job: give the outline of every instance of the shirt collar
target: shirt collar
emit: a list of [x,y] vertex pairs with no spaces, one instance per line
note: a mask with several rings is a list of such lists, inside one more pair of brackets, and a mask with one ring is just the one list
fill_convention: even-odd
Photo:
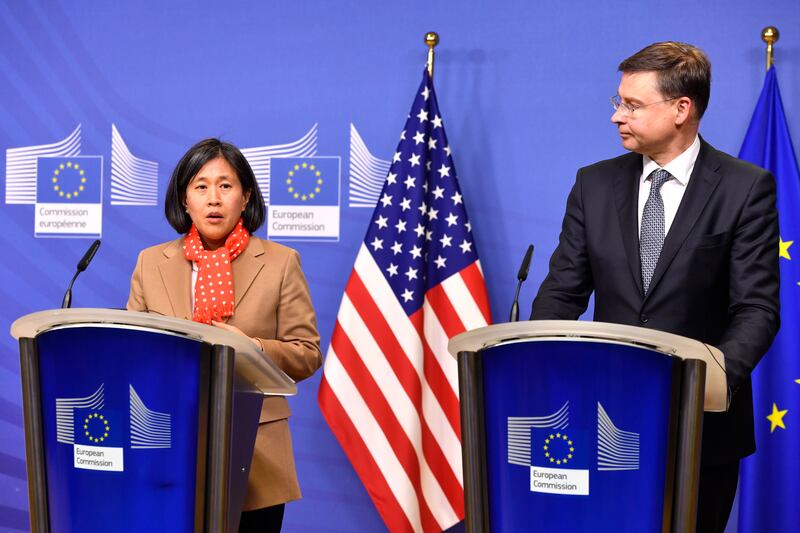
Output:
[[668,163],[664,167],[660,167],[657,163],[647,156],[643,154],[643,172],[641,178],[641,184],[649,177],[652,172],[662,168],[671,174],[681,185],[686,186],[690,178],[700,150],[700,140],[698,135],[690,146],[677,157]]

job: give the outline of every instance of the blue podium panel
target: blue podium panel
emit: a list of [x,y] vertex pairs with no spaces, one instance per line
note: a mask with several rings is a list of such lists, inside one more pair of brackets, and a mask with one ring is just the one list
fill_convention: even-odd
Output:
[[609,343],[570,341],[539,341],[498,345],[482,351],[483,385],[490,523],[493,532],[532,530],[573,532],[582,531],[605,531],[624,532],[661,531],[671,507],[664,492],[674,463],[669,452],[671,404],[678,360],[647,349]]
[[52,330],[37,336],[50,527],[52,532],[190,532],[195,530],[196,489],[198,474],[198,425],[204,427],[203,403],[207,398],[207,358],[201,356],[202,343],[181,337],[134,329],[82,327]]

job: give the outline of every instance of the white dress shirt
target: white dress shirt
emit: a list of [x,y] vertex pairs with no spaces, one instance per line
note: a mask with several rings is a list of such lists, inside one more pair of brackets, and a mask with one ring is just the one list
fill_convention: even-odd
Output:
[[[198,268],[199,270],[198,264],[194,261],[192,261],[192,265],[191,288],[191,308],[193,313],[194,308],[195,298],[195,289],[198,276]],[[640,216],[641,219],[641,213]]]
[[664,183],[660,190],[664,205],[665,223],[665,236],[669,231],[687,187],[700,150],[700,141],[698,135],[692,144],[682,153],[663,167],[661,167],[654,161],[647,156],[643,154],[643,170],[640,180],[638,203],[638,211],[639,233],[641,233],[641,223],[644,207],[650,192],[651,184],[649,177],[652,172],[661,168],[671,174],[672,178]]

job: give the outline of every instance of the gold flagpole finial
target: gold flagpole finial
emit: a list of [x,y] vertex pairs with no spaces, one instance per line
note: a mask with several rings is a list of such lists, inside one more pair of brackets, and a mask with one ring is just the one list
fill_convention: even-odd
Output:
[[435,32],[428,32],[425,36],[425,42],[429,49],[427,59],[427,69],[430,77],[433,78],[434,52],[434,48],[439,42],[439,35]]
[[766,69],[768,70],[773,64],[773,46],[779,39],[780,34],[777,28],[773,26],[770,26],[763,29],[761,35],[762,39],[767,45],[767,50]]

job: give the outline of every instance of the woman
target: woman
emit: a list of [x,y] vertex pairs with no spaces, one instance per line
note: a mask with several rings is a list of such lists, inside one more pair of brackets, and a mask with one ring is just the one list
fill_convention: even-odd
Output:
[[[310,377],[322,362],[314,312],[297,251],[251,235],[263,223],[265,211],[263,200],[252,170],[242,153],[232,145],[212,138],[196,143],[183,157],[172,174],[165,200],[165,213],[169,222],[181,236],[176,240],[148,248],[140,253],[132,278],[127,309],[137,311],[149,311],[210,324],[246,336],[295,381]],[[284,397],[270,397],[263,401],[247,492],[239,531],[280,531],[285,503],[301,497],[295,470],[288,425],[289,407]]]

